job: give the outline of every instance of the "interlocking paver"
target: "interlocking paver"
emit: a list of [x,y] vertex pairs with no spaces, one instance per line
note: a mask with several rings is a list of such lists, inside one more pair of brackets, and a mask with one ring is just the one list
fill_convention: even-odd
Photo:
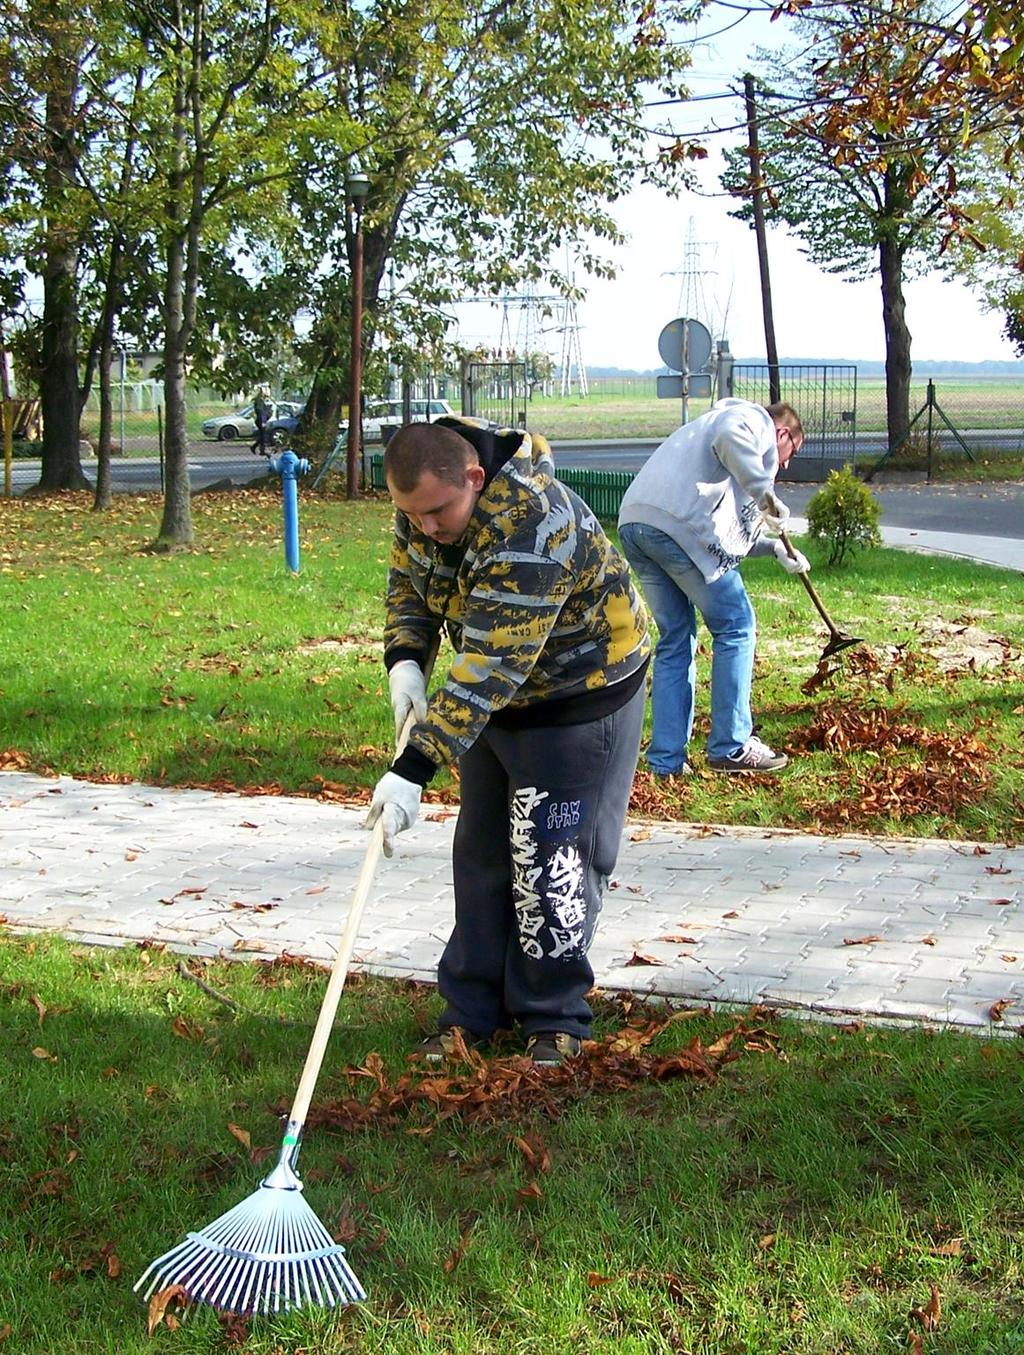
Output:
[[[776,830],[629,823],[590,957],[601,986],[699,1001],[746,1003],[775,1000],[784,1009],[966,1025],[982,1030],[1024,1028],[1024,848],[930,841],[821,837]],[[296,798],[250,797],[145,786],[100,785],[0,771],[0,912],[14,928],[58,930],[84,944],[134,944],[154,938],[182,951],[251,959],[289,951],[329,964],[335,952],[367,848],[362,809]],[[375,973],[432,978],[452,922],[451,845],[455,816],[432,807],[375,872],[352,963]],[[1002,1024],[992,1023],[992,1005],[1009,1000]],[[867,945],[842,944],[870,934],[884,939]],[[659,964],[628,963],[646,955]]]

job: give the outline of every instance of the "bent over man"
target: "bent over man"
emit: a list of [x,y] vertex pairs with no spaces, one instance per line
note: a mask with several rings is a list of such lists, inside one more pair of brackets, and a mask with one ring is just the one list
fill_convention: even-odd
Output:
[[[383,818],[385,852],[417,816],[422,789],[441,766],[457,762],[462,794],[453,847],[455,926],[439,964],[438,983],[446,1004],[437,1030],[418,1051],[430,1061],[442,1061],[462,1042],[480,1047],[495,1031],[518,1025],[536,1065],[557,1065],[590,1035],[592,970],[588,957],[605,884],[616,860],[639,748],[650,645],[645,611],[624,562],[585,503],[555,479],[549,444],[537,435],[511,430],[494,433],[454,418],[400,428],[385,448],[384,469],[396,513],[387,590],[385,656],[397,733],[411,710],[416,720],[405,748],[375,788],[367,824]],[[425,666],[443,626],[456,652],[445,681],[427,699]]]
[[788,573],[807,572],[809,563],[799,551],[790,557],[780,540],[763,537],[763,529],[781,530],[790,512],[775,494],[775,476],[801,448],[804,433],[796,410],[783,402],[766,407],[728,397],[715,403],[707,413],[676,430],[646,461],[626,491],[619,512],[619,534],[624,552],[641,585],[659,631],[652,682],[652,735],[645,759],[653,772],[663,776],[691,773],[688,751],[694,716],[698,611],[712,635],[710,722],[707,750],[710,768],[725,772],[773,771],[785,766],[788,759],[753,734],[751,697],[756,631],[755,615],[737,567],[746,555],[773,554]]

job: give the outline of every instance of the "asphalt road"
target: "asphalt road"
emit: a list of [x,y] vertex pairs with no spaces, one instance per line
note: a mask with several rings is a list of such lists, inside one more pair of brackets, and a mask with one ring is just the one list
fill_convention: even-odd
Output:
[[[881,504],[883,525],[918,530],[957,532],[1024,540],[1024,483],[899,484],[874,482],[870,486]],[[267,473],[267,461],[250,453],[248,443],[198,442],[191,444],[189,462],[193,490],[227,479],[240,486]],[[554,444],[556,462],[563,466],[636,470],[651,453],[656,441]],[[154,491],[160,488],[159,459],[129,457],[112,460],[114,492]],[[780,493],[795,515],[801,516],[820,483],[783,480],[779,482]],[[13,463],[12,487],[16,496],[38,481],[39,461],[17,459]],[[87,475],[94,474],[94,463],[82,463]]]

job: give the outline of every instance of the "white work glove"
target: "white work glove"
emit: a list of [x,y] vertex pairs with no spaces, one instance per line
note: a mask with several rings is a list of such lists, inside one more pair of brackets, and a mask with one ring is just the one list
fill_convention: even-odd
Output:
[[388,672],[390,695],[395,724],[395,741],[397,746],[410,711],[417,723],[426,717],[427,709],[426,678],[419,664],[413,659],[396,662]]
[[805,574],[810,573],[810,564],[806,557],[794,547],[792,557],[788,552],[784,543],[778,539],[772,542],[772,548],[776,558],[785,571],[790,575]]
[[764,496],[760,505],[762,521],[768,532],[777,533],[785,529],[790,517],[790,510],[773,492],[769,491]]
[[394,849],[394,840],[397,834],[411,827],[418,816],[422,787],[390,771],[380,779],[375,787],[365,826],[371,829],[381,818],[383,829],[383,849],[385,856],[391,857]]

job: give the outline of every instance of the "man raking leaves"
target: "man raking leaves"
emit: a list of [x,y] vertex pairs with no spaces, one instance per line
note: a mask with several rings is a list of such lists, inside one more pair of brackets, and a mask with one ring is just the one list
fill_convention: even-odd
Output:
[[785,766],[788,760],[755,735],[750,704],[757,622],[737,566],[747,555],[772,554],[788,573],[806,573],[810,567],[804,555],[764,532],[780,533],[790,513],[775,491],[775,476],[800,450],[804,433],[797,413],[787,403],[765,407],[731,397],[717,402],[707,413],[678,429],[654,451],[627,489],[620,508],[619,531],[624,552],[641,584],[659,630],[652,686],[653,732],[645,757],[652,771],[661,776],[691,773],[688,751],[694,716],[698,611],[712,634],[710,725],[707,746],[709,767],[722,772],[775,771]]
[[[422,790],[440,767],[457,762],[462,792],[453,848],[455,925],[438,967],[438,984],[446,1003],[438,1028],[418,1050],[423,1059],[440,1062],[469,1046],[482,1046],[497,1030],[518,1027],[533,1063],[551,1067],[578,1053],[593,1016],[585,998],[594,978],[588,958],[604,885],[615,864],[637,759],[644,707],[644,676],[650,649],[645,612],[626,565],[585,503],[555,479],[550,450],[543,437],[511,430],[494,433],[452,419],[400,428],[386,447],[383,466],[396,512],[386,600],[385,657],[396,724],[411,710],[416,720],[404,750],[375,788],[368,823],[383,822],[385,852],[417,818]],[[424,662],[443,626],[456,652],[447,676],[428,699]]]

